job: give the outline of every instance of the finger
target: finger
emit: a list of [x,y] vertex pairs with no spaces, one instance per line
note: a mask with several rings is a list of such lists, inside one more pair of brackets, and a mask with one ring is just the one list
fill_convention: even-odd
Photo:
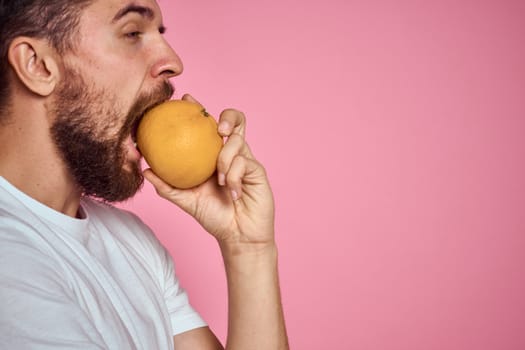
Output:
[[222,136],[229,136],[235,133],[245,137],[246,119],[244,113],[234,109],[226,109],[220,114],[218,128],[219,133]]
[[231,165],[230,170],[227,174],[227,179],[226,179],[228,187],[230,190],[231,196],[234,201],[238,200],[242,195],[242,179],[246,170],[246,159],[240,156],[236,156]]
[[173,191],[173,188],[156,175],[151,169],[147,169],[143,171],[143,173],[144,177],[153,185],[157,193],[162,197],[167,197],[169,192]]
[[182,98],[182,100],[191,102],[199,104],[201,106],[203,105],[192,96],[193,95],[188,94],[184,94]]
[[193,195],[191,190],[182,190],[175,188],[171,186],[165,182],[160,178],[150,169],[146,169],[143,173],[144,177],[153,185],[158,195],[163,198],[175,204],[188,213],[193,216],[195,212],[194,199]]
[[224,145],[218,157],[217,166],[218,181],[219,185],[224,186],[225,184],[225,175],[229,170],[234,158],[238,155],[242,155],[246,157],[252,157],[249,147],[244,140],[243,137],[237,134],[234,134],[229,137],[227,141]]
[[255,174],[258,168],[262,170],[262,168],[258,162],[253,159],[247,158],[240,155],[237,155],[233,160],[230,168],[228,174],[227,172],[226,181],[227,185],[230,190],[231,196],[233,200],[237,200],[242,197],[243,191],[243,182],[248,184],[252,181],[250,178],[250,174]]

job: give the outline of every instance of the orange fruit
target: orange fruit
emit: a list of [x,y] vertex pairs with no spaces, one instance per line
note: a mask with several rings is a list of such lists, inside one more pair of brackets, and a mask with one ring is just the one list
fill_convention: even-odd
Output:
[[173,100],[161,104],[148,111],[141,120],[137,130],[137,146],[154,173],[173,187],[184,189],[195,187],[210,178],[215,171],[219,153],[223,145],[222,137],[218,133],[216,120],[207,113],[203,107],[195,103],[182,100]]

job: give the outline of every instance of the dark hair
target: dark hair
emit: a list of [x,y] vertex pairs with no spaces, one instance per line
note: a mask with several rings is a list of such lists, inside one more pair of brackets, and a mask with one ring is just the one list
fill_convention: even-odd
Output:
[[8,49],[15,37],[24,36],[47,39],[60,54],[74,47],[73,42],[82,10],[94,0],[0,0],[0,124],[4,118],[9,99],[9,76]]

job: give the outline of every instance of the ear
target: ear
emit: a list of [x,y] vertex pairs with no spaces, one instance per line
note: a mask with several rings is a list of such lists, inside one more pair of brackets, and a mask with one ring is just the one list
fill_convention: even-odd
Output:
[[47,96],[51,94],[56,87],[59,80],[59,72],[55,50],[44,39],[40,39],[27,37],[18,37],[14,39],[9,47],[8,56],[8,60],[20,81],[32,92],[41,96]]

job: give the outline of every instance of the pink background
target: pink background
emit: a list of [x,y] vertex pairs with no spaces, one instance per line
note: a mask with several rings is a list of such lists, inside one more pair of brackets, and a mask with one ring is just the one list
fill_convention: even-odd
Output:
[[[275,0],[266,1],[216,0],[162,1],[168,38],[185,63],[185,73],[174,80],[177,98],[190,91],[216,116],[226,107],[237,107],[248,116],[248,141],[269,172],[277,202],[277,226],[283,299],[291,345],[295,349],[427,349],[525,349],[525,1],[497,1]],[[217,244],[193,220],[157,197],[150,186],[124,206],[136,212],[155,230],[174,256],[179,276],[195,305],[223,341],[226,333],[226,284]]]

